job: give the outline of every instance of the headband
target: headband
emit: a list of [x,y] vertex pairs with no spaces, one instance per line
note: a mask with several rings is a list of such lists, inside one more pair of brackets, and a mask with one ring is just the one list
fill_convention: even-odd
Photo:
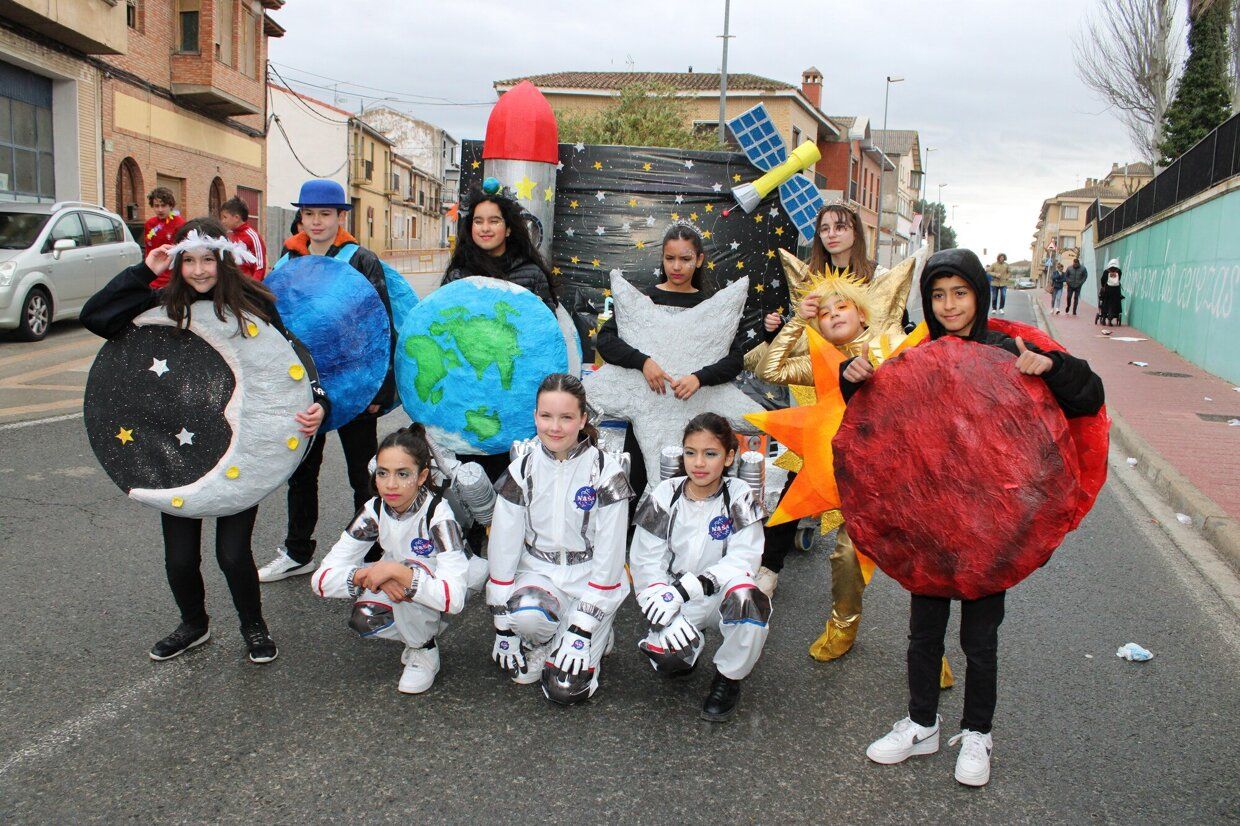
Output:
[[184,252],[207,249],[218,254],[226,252],[230,254],[234,263],[258,264],[258,259],[244,245],[226,238],[200,234],[197,229],[193,229],[179,242],[168,251],[169,257],[173,261]]

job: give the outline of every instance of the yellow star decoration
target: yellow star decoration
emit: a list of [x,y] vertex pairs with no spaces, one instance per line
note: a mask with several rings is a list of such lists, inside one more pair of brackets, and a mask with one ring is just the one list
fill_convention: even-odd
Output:
[[740,182],[741,180],[741,175],[739,174],[734,174],[733,177],[733,181],[736,182]]
[[702,234],[704,239],[708,239],[712,238],[712,231],[708,230],[704,230]]
[[552,270],[552,275],[554,276],[558,276],[562,274],[561,268],[557,267],[553,267]]
[[840,507],[840,497],[834,474],[832,440],[839,428],[845,412],[845,404],[839,384],[839,367],[845,360],[844,355],[811,328],[806,327],[817,398],[814,404],[745,415],[747,420],[804,458],[803,468],[779,504],[767,524],[773,526]]
[[703,209],[707,212],[713,212],[714,206],[713,208],[713,204],[707,203]]
[[601,261],[596,258],[591,260],[592,266],[596,269],[601,266]]
[[754,286],[755,291],[759,293],[764,292],[765,288],[764,284],[759,283]]
[[[736,266],[737,269],[743,270],[744,268],[744,261],[742,260],[738,260]],[[757,285],[760,286],[762,285]]]
[[776,227],[775,232],[777,236],[781,236],[785,233],[783,227]]
[[708,270],[713,270],[717,267],[713,261],[709,261],[705,263]]
[[763,216],[760,214],[756,214],[754,218],[755,223],[761,223],[763,220]]
[[698,219],[698,214],[696,213],[690,213],[689,218],[689,220],[694,221]]
[[780,315],[784,314],[785,308],[781,305],[774,310],[774,312]]
[[571,263],[575,265],[579,264],[580,260],[578,256],[572,256],[570,259]]
[[115,437],[124,445],[133,442],[133,430],[120,427],[118,432]]
[[518,200],[532,200],[533,190],[536,185],[534,181],[530,180],[526,174],[521,180],[516,182],[515,186],[517,193]]
[[610,289],[606,289],[602,290],[602,296],[605,297],[609,297],[613,294],[612,293]]
[[635,245],[637,249],[644,249],[646,245],[645,241],[638,240]]
[[471,169],[478,169],[480,166],[480,162],[476,160],[471,163]]
[[680,216],[678,212],[672,212],[670,215],[671,221],[675,221],[679,220]]
[[639,204],[636,198],[630,198],[628,203],[630,207],[635,207]]
[[601,162],[598,161],[594,162],[593,167],[596,170],[602,170],[603,166]]
[[569,206],[573,209],[577,209],[579,205],[578,201],[576,200],[570,200]]
[[555,191],[553,187],[546,187],[544,190],[544,201],[549,202],[553,201],[554,197]]
[[771,259],[775,258],[775,251],[773,249],[766,251],[766,258]]
[[643,171],[648,172],[652,170],[652,163],[647,162],[642,165]]

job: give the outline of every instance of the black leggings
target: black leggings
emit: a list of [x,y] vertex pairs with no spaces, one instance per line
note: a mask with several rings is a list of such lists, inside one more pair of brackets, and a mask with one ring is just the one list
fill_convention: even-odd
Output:
[[[775,573],[781,573],[786,558],[794,543],[800,520],[794,520],[772,527],[764,527],[764,548],[761,562],[762,566]],[[781,500],[787,493],[797,474],[789,471],[786,482],[780,495]]]
[[[998,628],[1004,617],[1005,591],[978,599],[961,601],[960,643],[967,660],[963,718],[960,726],[980,733],[990,733],[996,701]],[[931,727],[935,723],[939,700],[941,663],[944,653],[944,640],[950,613],[951,599],[913,594],[911,598],[909,645],[907,657],[909,692],[909,716],[917,724]]]
[[[165,564],[168,581],[181,614],[182,623],[205,629],[209,620],[205,607],[205,589],[201,571],[201,548],[202,520],[165,514],[161,514],[165,548]],[[216,558],[227,582],[242,625],[262,621],[261,600],[258,576],[251,548],[251,541],[257,510],[256,505],[237,514],[216,518]]]
[[[287,534],[284,545],[290,558],[303,565],[313,560],[316,544],[313,538],[319,515],[318,480],[327,434],[320,434],[315,440],[301,464],[289,479],[287,496],[288,508]],[[364,413],[336,430],[343,449],[355,513],[371,498],[369,462],[377,453],[377,421],[375,415]]]

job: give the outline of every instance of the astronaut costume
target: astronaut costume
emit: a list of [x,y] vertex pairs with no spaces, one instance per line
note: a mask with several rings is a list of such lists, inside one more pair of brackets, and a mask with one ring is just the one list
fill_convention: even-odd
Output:
[[761,655],[772,610],[770,599],[757,588],[753,576],[762,561],[765,512],[753,496],[750,485],[739,478],[724,476],[716,493],[705,500],[695,500],[686,495],[687,476],[663,480],[641,504],[635,517],[635,528],[629,560],[640,608],[652,624],[649,634],[637,645],[661,675],[674,676],[692,671],[705,644],[701,629],[716,624],[724,638],[713,659],[719,674],[738,682],[750,673]]
[[[446,627],[445,614],[458,614],[464,607],[471,561],[458,524],[449,503],[424,485],[406,512],[400,515],[377,497],[368,500],[310,578],[312,590],[321,597],[355,599],[349,625],[362,637],[404,641],[406,648],[401,661],[407,665],[399,688],[404,693],[419,693],[429,688],[439,668],[439,656],[434,639]],[[405,593],[406,601],[394,602],[381,592],[377,593],[353,584],[355,573],[365,566],[362,560],[376,541],[385,549],[381,560],[401,563],[412,569],[415,577]]]
[[489,577],[485,595],[495,620],[496,636],[492,656],[519,684],[542,682],[544,692],[551,701],[567,705],[592,697],[598,685],[601,659],[612,648],[612,620],[630,590],[624,568],[629,498],[634,495],[621,465],[611,456],[583,440],[561,462],[538,440],[527,452],[514,460],[496,484],[497,494],[489,542]]

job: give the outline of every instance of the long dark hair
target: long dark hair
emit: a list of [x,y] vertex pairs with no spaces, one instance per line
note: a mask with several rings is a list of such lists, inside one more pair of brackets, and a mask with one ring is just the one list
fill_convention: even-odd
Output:
[[[682,444],[691,435],[698,432],[706,432],[716,437],[724,448],[725,454],[737,450],[738,444],[735,432],[726,418],[712,412],[705,412],[694,417],[686,424],[682,436]],[[682,453],[680,460],[679,475],[687,475]]]
[[[682,224],[677,224],[670,227],[665,234],[661,244],[660,261],[660,274],[659,283],[667,282],[667,275],[663,268],[662,259],[662,251],[669,241],[676,240],[690,241],[696,255],[704,255],[704,242],[700,234],[690,226]],[[691,281],[691,286],[698,290],[702,290],[702,271],[705,265],[705,259],[702,265],[695,269]]]
[[[244,336],[247,319],[256,319],[266,322],[271,322],[271,310],[275,304],[275,296],[267,286],[241,273],[232,256],[215,250],[217,280],[210,297],[217,318],[224,322],[226,311],[230,311],[237,324],[238,332]],[[191,305],[202,297],[181,276],[182,257],[178,255],[171,265],[169,285],[161,293],[164,305],[170,318],[183,328],[187,327],[191,319]],[[215,218],[201,217],[188,221],[176,232],[175,241],[179,243],[196,229],[200,235],[213,238],[227,238],[227,232]]]
[[[488,194],[479,187],[472,187],[467,197],[468,208],[460,221],[463,231],[458,233],[457,246],[447,266],[447,273],[457,269],[466,275],[483,276],[507,280],[507,269],[512,262],[525,259],[536,265],[545,274],[553,302],[558,299],[549,268],[533,242],[521,207],[517,202],[501,194]],[[479,205],[488,202],[496,205],[509,232],[505,244],[505,253],[501,256],[494,256],[476,245],[472,236],[472,225],[475,212]]]
[[[574,397],[579,405],[579,412],[588,415],[589,411],[584,387],[581,380],[569,374],[561,373],[549,374],[542,382],[537,390],[536,399],[548,392],[564,392]],[[591,445],[598,446],[598,429],[587,420],[583,426],[582,431]]]
[[820,209],[814,221],[815,235],[812,244],[809,266],[812,272],[823,273],[834,266],[821,235],[821,229],[824,217],[830,215],[833,219],[842,218],[850,224],[854,233],[854,241],[849,253],[849,262],[848,267],[851,273],[867,282],[872,280],[875,270],[875,264],[869,260],[864,226],[857,211],[849,208],[843,204],[827,204]]
[[[420,471],[431,467],[432,452],[424,426],[416,421],[386,435],[377,447],[376,456],[385,449],[396,447],[402,449],[412,458]],[[370,479],[372,493],[378,493],[373,472]],[[435,490],[439,490],[432,483],[429,474],[425,486]]]

